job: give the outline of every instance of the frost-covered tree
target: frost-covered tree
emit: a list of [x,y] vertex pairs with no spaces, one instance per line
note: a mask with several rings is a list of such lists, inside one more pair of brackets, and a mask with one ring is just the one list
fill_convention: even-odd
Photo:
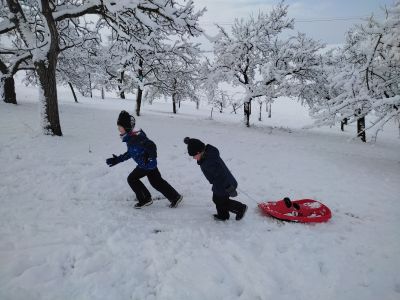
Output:
[[[330,98],[314,106],[313,111],[319,125],[332,125],[344,119],[350,122],[357,122],[357,134],[365,143],[366,139],[365,131],[369,129],[375,128],[374,138],[388,121],[400,115],[400,1],[397,1],[393,6],[385,10],[386,16],[383,21],[379,21],[372,17],[363,24],[354,26],[347,34],[346,41],[341,56],[341,64],[328,76],[329,84],[331,88]],[[365,118],[367,115],[372,122],[366,125]]]
[[229,104],[232,108],[232,112],[237,113],[237,110],[240,106],[242,102],[243,96],[243,94],[239,92],[235,92],[231,94],[227,93],[228,101]]
[[69,85],[74,95],[75,101],[77,101],[73,87],[74,85],[84,95],[91,95],[90,83],[93,72],[101,66],[99,57],[101,37],[93,21],[88,23],[85,18],[76,18],[74,19],[65,19],[57,22],[57,28],[60,35],[60,52],[57,64],[57,82]]
[[[338,96],[342,91],[342,87],[336,84],[332,84],[336,82],[334,77],[341,73],[348,65],[343,57],[341,48],[334,48],[319,56],[319,64],[315,68],[316,76],[311,80],[301,80],[297,82],[298,87],[294,88],[300,90],[299,98],[302,104],[308,106],[312,115],[322,107],[323,107],[332,99]],[[342,130],[347,120],[344,116],[338,115],[339,120],[341,117]]]
[[30,64],[31,54],[25,50],[25,48],[21,40],[16,36],[13,24],[8,21],[10,11],[6,5],[4,5],[3,1],[0,7],[0,93],[4,102],[8,103],[17,104],[15,90],[14,76],[19,70],[33,68]]
[[136,115],[140,116],[140,111],[143,93],[146,88],[153,87],[159,91],[155,94],[161,94],[173,97],[173,109],[176,114],[176,104],[178,100],[193,94],[193,92],[186,92],[196,85],[191,82],[196,77],[199,52],[198,46],[191,43],[184,37],[191,33],[188,31],[183,31],[179,37],[174,37],[173,41],[163,30],[159,30],[146,32],[143,37],[145,43],[141,44],[134,43],[118,38],[114,40],[113,50],[114,56],[120,56],[112,61],[119,63],[124,73],[130,75],[130,80],[125,80],[123,84],[124,88],[130,90],[136,89]]
[[208,103],[212,105],[213,107],[218,108],[220,113],[222,113],[224,108],[227,106],[228,102],[228,97],[229,97],[227,92],[221,89],[217,88],[218,89],[213,90],[208,93]]
[[[235,86],[241,86],[246,92],[244,102],[250,103],[253,99],[265,96],[270,92],[272,86],[279,86],[278,90],[283,94],[293,93],[292,84],[299,80],[311,80],[315,75],[314,68],[318,63],[316,52],[323,46],[308,38],[303,34],[287,37],[282,36],[286,30],[293,29],[293,20],[287,17],[288,6],[281,2],[268,13],[260,12],[256,17],[250,16],[247,20],[241,19],[236,19],[230,33],[219,26],[219,34],[213,39],[215,59],[212,64],[212,73],[219,73],[220,78],[224,78]],[[249,119],[247,114],[246,125],[249,126]]]
[[364,133],[364,120],[365,115],[361,113],[368,105],[368,101],[366,97],[362,96],[361,81],[360,73],[353,65],[349,63],[344,53],[339,53],[333,66],[325,65],[324,69],[321,73],[320,79],[316,80],[316,86],[313,91],[319,101],[314,101],[311,110],[311,114],[318,119],[316,125],[328,125],[332,126],[340,121],[342,130],[344,125],[348,123],[348,120],[357,121],[360,128],[359,132]]
[[[60,43],[62,39],[57,23],[67,20],[75,20],[87,14],[93,14],[101,16],[97,26],[109,26],[122,38],[129,40],[135,40],[136,36],[142,39],[142,35],[135,35],[144,28],[149,28],[153,30],[163,30],[171,34],[179,34],[183,32],[197,32],[196,22],[200,14],[194,12],[193,2],[190,1],[183,5],[169,0],[136,1],[124,0],[102,0],[80,1],[67,0],[63,1],[29,0],[22,1],[14,0],[6,0],[8,15],[2,14],[2,19],[0,23],[0,33],[5,34],[14,30],[25,45],[24,52],[29,53],[32,57],[33,64],[40,84],[40,99],[42,128],[46,134],[57,135],[62,135],[59,119],[56,83],[56,68],[61,48]],[[138,45],[143,40],[137,40]]]
[[112,34],[108,38],[108,43],[102,47],[100,59],[104,60],[100,65],[104,70],[108,77],[108,89],[117,91],[117,95],[122,99],[125,99],[126,97],[125,93],[128,92],[131,87],[131,77],[128,71],[128,66],[129,64],[126,60],[126,56],[129,55],[129,51],[122,40],[118,38],[118,34],[112,29]]
[[200,81],[200,50],[198,44],[193,44],[183,39],[182,40],[175,42],[172,46],[167,48],[168,50],[159,61],[160,63],[154,74],[156,81],[154,85],[159,91],[159,93],[172,98],[172,109],[173,113],[177,113],[177,104],[180,104],[183,100],[188,99],[197,103],[199,102],[197,93],[198,93]]
[[[58,50],[61,54],[60,59],[61,60],[57,66],[57,74],[60,79],[64,79],[68,83],[74,82],[78,83],[82,83],[82,66],[87,65],[83,52],[91,52],[92,45],[99,42],[99,36],[96,31],[88,30],[88,23],[82,18],[76,19],[68,19],[62,20],[56,23],[57,29],[59,33],[59,45]],[[35,67],[32,60],[32,50],[27,48],[16,27],[13,30],[4,32],[1,37],[9,47],[3,47],[0,51],[0,65],[2,70],[9,69],[14,71],[23,70],[35,71]],[[38,84],[38,75],[30,71],[28,75],[25,79],[25,83],[36,85]],[[9,10],[7,6],[3,6],[0,12],[4,13]],[[23,7],[29,7],[29,3],[23,3]],[[6,80],[13,79],[5,75]],[[8,74],[13,75],[13,71]],[[4,56],[8,53],[8,57]],[[7,91],[12,90],[7,88]]]
[[89,96],[91,93],[91,89],[95,87],[100,82],[106,82],[106,74],[103,67],[103,62],[102,58],[99,54],[98,49],[101,49],[98,44],[97,40],[88,40],[87,42],[78,47],[71,48],[61,52],[59,58],[57,66],[57,82],[61,84],[65,84],[70,87],[76,102],[77,102],[74,87],[84,96]]
[[27,57],[23,58],[18,56],[17,51],[11,50],[8,51],[3,49],[0,52],[0,91],[1,97],[6,103],[17,104],[16,98],[14,76],[20,68],[21,64],[27,64],[26,61]]

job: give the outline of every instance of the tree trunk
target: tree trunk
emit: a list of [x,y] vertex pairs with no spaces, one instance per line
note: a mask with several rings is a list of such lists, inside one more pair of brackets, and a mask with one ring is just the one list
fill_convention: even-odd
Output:
[[400,139],[400,119],[399,117],[398,122],[399,136]]
[[124,71],[122,71],[121,74],[121,76],[119,80],[118,80],[120,83],[119,87],[120,93],[120,98],[122,99],[126,99],[124,91],[121,87],[124,80]]
[[259,121],[262,121],[262,102],[260,102],[259,105],[260,105],[259,114]]
[[176,95],[174,92],[172,95],[173,112],[175,115],[177,112],[176,105],[176,101],[175,97],[176,99]]
[[220,103],[220,113],[224,112],[223,111],[223,103]]
[[42,10],[43,15],[45,16],[50,35],[50,39],[47,52],[46,59],[34,62],[36,72],[38,76],[40,84],[40,99],[42,127],[45,134],[52,135],[62,136],[62,133],[59,118],[58,104],[56,80],[56,69],[59,50],[58,45],[59,41],[59,37],[55,20],[53,19],[52,12],[50,8],[50,1],[41,0]]
[[13,78],[12,76],[10,77],[5,77],[3,80],[3,89],[4,102],[7,103],[13,104],[17,104],[16,98],[15,87],[15,83]]
[[196,102],[196,108],[198,111],[200,103],[200,102],[198,99]]
[[1,81],[1,85],[0,87],[2,90],[0,93],[5,103],[16,104],[17,104],[16,100],[15,85],[14,81],[13,76],[9,74],[9,71],[6,65],[0,59],[0,70],[4,77]]
[[176,104],[176,90],[177,82],[176,78],[174,78],[173,89],[174,93],[173,91],[172,97],[173,109],[173,113],[175,114],[177,113]]
[[75,92],[71,83],[69,81],[68,83],[69,85],[73,95],[75,102],[78,103],[78,102]]
[[399,126],[398,124],[399,134],[399,139],[400,137],[400,119],[399,122]]
[[89,74],[88,72],[89,81],[89,85],[90,97],[93,98],[92,91],[91,75],[90,72]]
[[105,98],[105,94],[103,86],[101,89],[101,99],[104,99]]
[[139,116],[140,116],[140,111],[141,107],[142,97],[143,90],[138,87],[137,91],[136,100],[136,115]]
[[268,118],[271,118],[272,114],[272,105],[273,104],[269,103],[268,116]]
[[365,124],[365,117],[364,117],[357,119],[357,136],[361,138],[361,141],[366,142]]
[[[40,61],[35,63],[35,68],[39,78],[41,93],[40,97],[41,113],[42,127],[45,134],[53,135],[62,136],[62,133],[59,119],[58,104],[56,84],[56,61],[55,56],[53,59],[49,58],[48,61]],[[48,55],[50,56],[54,56],[56,55]]]
[[349,119],[345,118],[341,121],[341,131],[344,131],[344,126],[348,124],[348,120]]
[[251,99],[249,100],[248,101],[244,103],[244,111],[245,119],[245,123],[247,127],[250,127],[250,122],[249,122],[251,111]]
[[[141,88],[139,83],[139,85],[137,90],[136,101],[136,115],[139,116],[140,116],[141,105],[142,99],[143,90]],[[140,58],[139,63],[138,78],[142,83],[143,77],[143,72],[142,68],[143,64],[143,62]]]

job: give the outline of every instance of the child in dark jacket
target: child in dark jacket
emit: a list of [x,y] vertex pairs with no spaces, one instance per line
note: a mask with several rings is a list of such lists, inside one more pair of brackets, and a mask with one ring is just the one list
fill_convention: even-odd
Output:
[[219,155],[219,150],[215,147],[209,144],[205,145],[204,143],[197,139],[186,137],[183,142],[187,145],[189,155],[196,159],[203,173],[212,186],[213,196],[213,202],[216,204],[217,214],[214,214],[214,219],[224,221],[229,219],[229,212],[236,214],[236,220],[241,220],[245,214],[247,209],[247,205],[235,200],[228,198],[237,196],[236,190],[238,185],[236,180],[231,173]]
[[138,209],[150,205],[153,203],[150,192],[140,180],[142,177],[146,176],[153,187],[160,192],[171,202],[169,207],[174,208],[181,202],[183,197],[166,181],[162,178],[157,166],[157,152],[155,143],[148,138],[142,129],[135,129],[135,118],[125,111],[121,111],[118,118],[117,123],[121,138],[127,145],[127,152],[121,155],[117,156],[113,153],[113,157],[106,160],[106,163],[111,167],[119,163],[127,160],[131,158],[137,163],[137,167],[131,172],[127,179],[128,183],[136,195],[138,202],[134,207]]

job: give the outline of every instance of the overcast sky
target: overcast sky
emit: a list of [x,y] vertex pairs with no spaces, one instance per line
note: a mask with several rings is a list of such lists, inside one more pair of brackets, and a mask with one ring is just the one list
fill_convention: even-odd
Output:
[[[394,0],[285,0],[289,7],[289,16],[296,19],[295,30],[306,33],[307,35],[324,43],[329,44],[340,44],[344,42],[344,33],[355,23],[361,23],[360,17],[365,17],[369,16],[373,13],[376,17],[383,17],[383,12],[380,8],[385,6],[389,6],[394,3]],[[200,20],[201,27],[209,34],[215,34],[216,30],[213,24],[216,23],[223,25],[228,28],[233,22],[235,18],[247,17],[251,13],[255,14],[259,11],[268,11],[273,6],[280,2],[277,0],[194,0],[195,6],[199,9],[206,6],[207,11]],[[211,46],[205,44],[202,48],[211,48]],[[206,42],[200,38],[200,42]]]

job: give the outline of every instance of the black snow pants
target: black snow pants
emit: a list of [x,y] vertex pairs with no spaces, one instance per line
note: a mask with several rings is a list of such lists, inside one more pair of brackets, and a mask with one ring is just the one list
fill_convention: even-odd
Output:
[[230,199],[228,195],[224,196],[213,194],[213,202],[215,203],[217,211],[218,216],[222,219],[229,219],[229,212],[236,214],[240,212],[244,209],[245,205],[238,201]]
[[136,195],[137,200],[141,203],[149,201],[151,199],[151,195],[149,191],[145,186],[140,180],[143,177],[147,176],[150,183],[154,188],[165,196],[169,201],[173,201],[179,198],[180,194],[165,180],[162,178],[158,168],[147,170],[137,167],[130,173],[127,179],[128,183]]

